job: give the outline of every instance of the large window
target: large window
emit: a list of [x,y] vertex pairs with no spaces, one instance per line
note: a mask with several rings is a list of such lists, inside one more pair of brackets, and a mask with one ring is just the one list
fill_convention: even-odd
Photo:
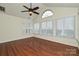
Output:
[[29,24],[26,24],[26,28],[27,26],[26,30],[26,34],[31,34],[33,31],[33,25],[31,23],[27,23]]
[[46,23],[48,22],[44,21],[46,22],[42,22],[41,25],[41,34],[47,34],[47,28]]
[[54,34],[53,33],[53,25],[52,21],[45,21],[41,23],[41,34],[50,35]]
[[74,29],[75,26],[74,19],[73,15],[72,17],[68,17],[62,18],[57,20],[57,32],[56,30],[57,34],[56,32],[57,36],[70,37],[74,37],[75,35],[75,27]]
[[53,14],[53,12],[49,10],[48,10],[44,12],[42,16],[42,18],[49,17],[47,16],[52,16]]
[[52,21],[47,21],[47,33],[48,35],[52,35],[53,33],[53,25]]
[[40,25],[39,23],[35,23],[34,26],[34,31],[35,33],[39,33]]
[[63,24],[63,19],[58,19],[57,22],[57,28],[55,29],[57,29],[56,33],[57,31],[56,35],[59,36],[63,36],[63,29],[64,25],[63,27],[64,22]]

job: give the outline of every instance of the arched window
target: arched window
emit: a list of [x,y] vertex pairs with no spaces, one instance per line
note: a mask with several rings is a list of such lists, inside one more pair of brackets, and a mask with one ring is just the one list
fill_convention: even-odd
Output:
[[52,14],[54,13],[50,10],[47,10],[43,13],[42,18],[44,18],[50,16],[54,15]]

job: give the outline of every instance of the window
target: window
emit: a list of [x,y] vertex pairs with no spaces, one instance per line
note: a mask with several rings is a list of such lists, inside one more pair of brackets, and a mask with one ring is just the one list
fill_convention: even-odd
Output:
[[47,34],[46,28],[47,30],[46,22],[42,22],[41,25],[41,34]]
[[48,35],[52,35],[53,33],[53,25],[52,21],[47,21],[47,33]]
[[39,23],[35,23],[34,26],[34,31],[35,33],[39,33],[40,24]]
[[56,30],[57,34],[56,32],[57,36],[63,36],[63,29],[64,25],[63,27],[64,22],[63,24],[63,19],[58,19],[57,22],[57,32]]
[[52,21],[44,21],[46,22],[42,22],[41,25],[41,34],[50,35],[54,34],[53,33],[53,25]]
[[59,36],[70,37],[74,37],[75,35],[74,24],[75,26],[74,21],[74,17],[67,17],[57,20],[57,34],[56,32],[57,36]]
[[29,24],[26,24],[26,28],[27,26],[26,30],[26,34],[31,34],[33,31],[33,25],[31,23],[27,23]]
[[49,10],[48,10],[44,12],[42,16],[42,18],[49,17],[47,16],[52,16],[53,14],[53,12]]
[[70,37],[74,37],[75,36],[75,32],[74,25],[75,27],[74,21],[74,17],[67,17],[69,18],[65,18],[64,23],[64,36]]

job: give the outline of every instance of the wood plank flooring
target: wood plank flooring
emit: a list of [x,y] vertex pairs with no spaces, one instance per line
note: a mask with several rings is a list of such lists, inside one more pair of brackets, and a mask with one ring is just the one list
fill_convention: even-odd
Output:
[[9,42],[3,43],[0,44],[0,56],[78,56],[79,55],[79,51],[77,47],[70,46],[62,44],[55,42],[53,42],[46,40],[34,37],[29,37],[31,38],[27,38],[13,41]]

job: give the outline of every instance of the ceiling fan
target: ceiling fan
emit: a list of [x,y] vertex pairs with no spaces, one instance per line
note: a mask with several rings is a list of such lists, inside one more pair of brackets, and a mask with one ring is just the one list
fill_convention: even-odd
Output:
[[23,12],[28,12],[31,17],[32,13],[34,13],[38,15],[39,15],[39,13],[35,11],[39,9],[39,7],[36,7],[32,8],[32,3],[30,3],[30,7],[28,7],[24,5],[22,6],[28,10],[20,11]]

